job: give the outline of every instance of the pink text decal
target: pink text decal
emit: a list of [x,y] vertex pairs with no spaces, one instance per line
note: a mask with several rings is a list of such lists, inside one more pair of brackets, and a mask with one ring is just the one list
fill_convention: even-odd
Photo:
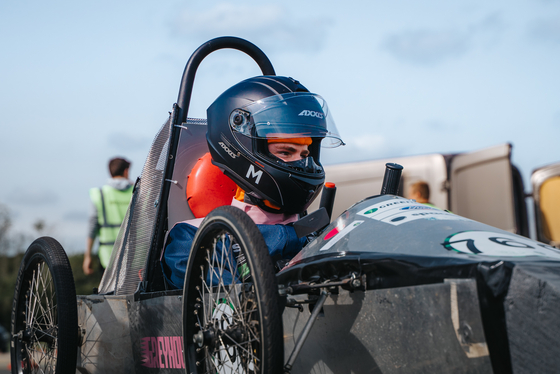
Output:
[[182,337],[178,336],[173,336],[169,337],[146,337],[142,338],[141,346],[142,354],[142,365],[151,368],[175,368],[179,369],[186,368],[183,359],[183,350]]

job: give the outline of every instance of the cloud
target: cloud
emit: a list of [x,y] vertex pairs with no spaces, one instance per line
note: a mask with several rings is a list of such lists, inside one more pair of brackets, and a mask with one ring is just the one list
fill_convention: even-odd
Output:
[[531,38],[538,40],[547,42],[560,43],[560,16],[555,17],[537,19],[528,24],[528,33]]
[[426,131],[435,132],[450,132],[456,130],[456,129],[451,126],[447,123],[444,122],[440,120],[434,120],[436,119],[432,120],[428,120],[423,124],[426,130]]
[[482,42],[494,44],[504,28],[500,13],[492,13],[480,21],[472,23],[463,28],[452,28],[436,30],[428,29],[407,30],[387,36],[382,43],[381,47],[386,50],[398,59],[407,62],[420,65],[433,65],[451,58],[456,58],[465,54],[476,43]]
[[490,14],[478,22],[469,25],[467,28],[469,34],[473,45],[494,46],[499,40],[503,32],[507,27],[500,12],[496,12]]
[[109,134],[107,140],[109,145],[113,147],[122,153],[131,152],[139,150],[148,150],[152,139],[144,136],[140,136],[132,134],[118,132],[116,133]]
[[455,30],[428,30],[406,31],[388,36],[383,43],[383,47],[398,59],[408,62],[425,65],[429,65],[437,63],[450,57],[455,57],[463,54],[467,51],[469,42],[468,36]]
[[8,202],[18,205],[36,206],[43,205],[47,205],[55,203],[59,200],[59,196],[51,190],[45,189],[46,190],[35,188],[33,189],[19,188],[13,190],[8,196]]
[[220,3],[208,10],[196,12],[188,9],[182,12],[172,23],[172,32],[178,36],[208,40],[219,36],[234,35],[248,39],[260,47],[265,46],[267,50],[276,49],[300,52],[315,53],[323,48],[328,30],[333,22],[329,19],[307,14],[300,16],[292,14],[288,8],[273,4],[251,5],[240,5],[236,3]]

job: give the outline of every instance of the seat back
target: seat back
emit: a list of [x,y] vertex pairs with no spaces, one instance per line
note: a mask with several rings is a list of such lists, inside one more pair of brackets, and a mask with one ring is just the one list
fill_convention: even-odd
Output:
[[220,206],[226,205],[230,205],[238,186],[216,166],[212,164],[210,153],[206,153],[203,157],[199,158],[188,177],[186,190],[187,202],[195,218],[201,218],[206,216],[214,209]]

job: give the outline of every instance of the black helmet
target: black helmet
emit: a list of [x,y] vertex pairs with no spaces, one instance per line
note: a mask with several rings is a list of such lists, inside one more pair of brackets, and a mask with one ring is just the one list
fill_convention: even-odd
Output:
[[[208,126],[207,139],[213,163],[219,167],[245,191],[246,199],[266,210],[279,213],[300,213],[306,210],[318,194],[324,182],[325,174],[319,159],[321,142],[326,147],[335,147],[345,143],[341,140],[324,99],[317,95],[311,93],[297,81],[291,78],[276,76],[260,76],[245,80],[228,89],[214,101],[207,111]],[[312,143],[309,147],[309,156],[302,160],[287,163],[268,152],[268,140],[274,138],[311,138]],[[272,209],[263,203],[264,199],[281,209]]]

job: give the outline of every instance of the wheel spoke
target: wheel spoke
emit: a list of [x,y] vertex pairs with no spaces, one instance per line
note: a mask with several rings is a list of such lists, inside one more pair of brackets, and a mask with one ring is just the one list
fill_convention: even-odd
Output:
[[220,340],[221,346],[220,352],[224,352],[230,363],[232,363],[235,361],[231,356],[228,349],[226,348],[227,346],[223,341],[221,335],[219,339]]
[[[226,296],[228,301],[232,306],[237,319],[242,321],[243,319],[242,313],[240,313],[237,307],[240,303],[239,297],[237,292],[235,292],[236,289],[235,284],[239,283],[243,284],[243,282],[237,282],[240,278],[237,271],[238,269],[237,263],[234,264],[232,263],[233,257],[233,250],[234,240],[230,240],[230,244],[228,248],[228,252],[232,254],[232,256],[228,256],[229,269],[234,269],[231,271],[232,279],[232,283],[229,288],[229,291]],[[233,292],[234,299],[231,297]]]
[[26,356],[23,359],[24,365],[33,373],[54,373],[56,365],[57,341],[58,332],[57,321],[57,307],[53,280],[48,267],[45,263],[40,262],[32,272],[32,274],[27,293],[27,301],[25,311],[25,321],[26,331],[22,332],[28,336],[28,341],[24,344]]
[[[218,269],[218,280],[217,297],[222,294],[222,290],[224,289],[224,282],[223,284],[224,276],[224,255],[226,251],[225,247],[226,245],[226,240],[225,234],[222,233],[220,237],[221,250],[215,245],[213,253],[217,256],[213,256],[215,257],[220,256],[219,262],[217,263],[212,263],[213,269]],[[218,252],[219,249],[219,254]]]
[[[236,325],[242,329],[245,337],[244,341],[239,342],[224,331],[221,331],[217,341],[217,347],[212,351],[206,350],[206,362],[210,364],[212,368],[209,372],[245,373],[255,371],[261,362],[254,354],[253,343],[260,343],[258,336],[258,325],[249,320],[258,309],[247,288],[252,290],[254,286],[244,283],[234,261],[233,242],[224,232],[217,237],[213,239],[211,251],[206,249],[206,265],[201,267],[201,282],[202,286],[199,290],[199,294],[204,305],[204,323],[198,322],[201,328],[211,326],[219,330],[224,327],[223,324]],[[219,321],[213,316],[220,308],[220,304],[226,304],[231,315],[227,316],[221,315]],[[231,274],[232,284],[225,284],[227,270]],[[221,334],[231,343],[225,343]]]
[[[239,343],[238,342],[234,342],[233,346],[234,346],[240,349],[244,352],[250,355],[252,355],[252,352],[251,352],[242,346],[243,345],[249,345],[253,342],[258,340],[257,339],[253,339],[251,340],[247,340],[243,342]],[[235,340],[225,332],[224,331],[224,335],[233,341]],[[222,340],[221,337],[220,340]],[[223,340],[222,343],[223,345]]]
[[46,316],[48,318],[50,325],[54,324],[54,316],[46,311],[53,310],[54,306],[50,308],[51,302],[55,301],[50,299],[53,294],[54,296],[52,277],[50,277],[50,272],[47,266],[44,263],[41,270],[39,273],[39,282],[42,287],[40,293],[40,299],[45,301],[45,306],[41,305],[43,313],[42,316]]

